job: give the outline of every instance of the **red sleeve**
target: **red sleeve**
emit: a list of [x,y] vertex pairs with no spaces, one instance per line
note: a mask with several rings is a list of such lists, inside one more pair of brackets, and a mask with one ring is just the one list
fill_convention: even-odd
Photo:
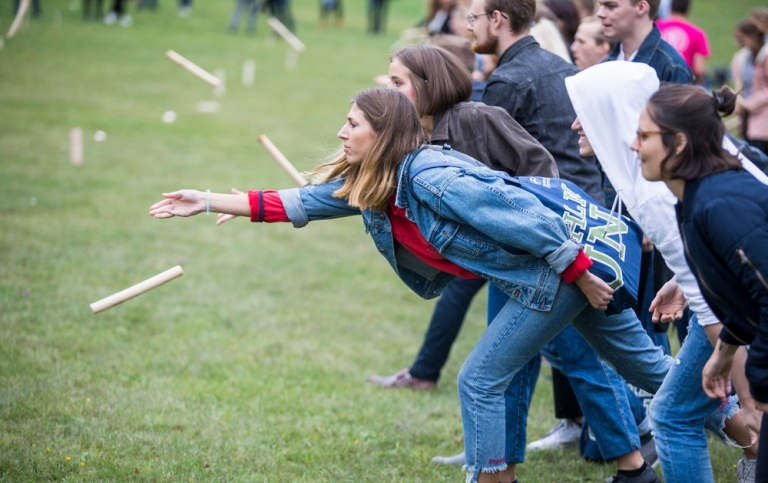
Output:
[[257,191],[248,191],[249,200],[251,211],[251,222],[286,222],[290,221],[286,213],[278,192],[273,190]]
[[562,272],[561,277],[565,283],[570,284],[580,277],[585,271],[593,265],[592,261],[585,253],[582,248],[579,252],[575,260]]

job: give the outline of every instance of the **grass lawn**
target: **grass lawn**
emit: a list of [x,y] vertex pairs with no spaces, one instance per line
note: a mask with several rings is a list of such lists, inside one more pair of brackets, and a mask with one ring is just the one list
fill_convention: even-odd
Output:
[[[213,190],[290,187],[293,183],[259,145],[257,137],[265,133],[301,171],[311,168],[332,151],[351,97],[387,69],[388,55],[401,30],[412,26],[423,16],[423,1],[391,1],[386,35],[365,34],[365,1],[346,0],[344,29],[319,29],[317,0],[293,0],[299,38],[307,45],[295,68],[287,68],[288,46],[271,35],[263,17],[255,35],[228,35],[225,29],[235,1],[197,2],[190,18],[177,17],[175,1],[162,0],[158,11],[139,11],[130,3],[134,24],[129,28],[82,21],[78,0],[42,0],[43,18],[30,21],[0,49],[0,417],[0,481],[162,481],[427,482],[464,481],[458,469],[430,465],[431,456],[461,451],[462,439],[455,379],[462,361],[483,330],[485,302],[479,296],[435,393],[379,390],[363,382],[368,374],[395,372],[410,363],[420,343],[433,305],[408,292],[379,256],[356,218],[315,224],[298,231],[289,226],[252,225],[242,218],[216,228],[214,216],[158,221],[146,214],[162,192],[184,187]],[[602,482],[614,468],[582,462],[573,449],[529,455],[519,474],[524,482]],[[731,28],[758,1],[732,0],[727,7],[712,0],[695,2],[692,18],[710,31],[714,65],[727,65],[734,49]],[[96,316],[89,304],[176,265],[184,266],[185,276]],[[226,74],[226,95],[215,96],[212,89],[163,57],[171,48],[212,72],[219,69]],[[528,435],[536,440],[553,424],[550,382],[544,380],[535,394]],[[739,451],[712,445],[717,481],[733,481]],[[69,132],[76,126],[84,131],[84,161],[79,167],[69,162]],[[240,80],[245,61],[256,61],[255,83],[245,87]],[[7,2],[0,16],[0,31],[5,32],[12,20]],[[198,112],[199,102],[219,102],[217,113]],[[174,123],[160,121],[166,110],[178,113]],[[93,140],[98,130],[106,132],[105,142]]]

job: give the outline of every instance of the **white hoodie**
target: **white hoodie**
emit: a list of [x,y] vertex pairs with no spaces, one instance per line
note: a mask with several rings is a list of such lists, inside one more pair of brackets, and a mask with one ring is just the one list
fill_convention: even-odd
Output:
[[[677,223],[675,211],[676,198],[663,182],[651,182],[644,179],[635,153],[629,148],[635,139],[640,115],[650,97],[659,88],[659,82],[653,69],[646,64],[616,61],[600,63],[564,80],[568,93],[584,132],[604,171],[627,210],[662,255],[668,267],[674,272],[678,285],[688,300],[690,307],[697,315],[700,325],[719,323],[701,295],[697,282],[685,260],[683,246]],[[768,179],[757,167],[740,155],[743,166],[764,183],[768,184]],[[725,138],[724,146],[730,152],[735,154],[736,150],[732,143]]]

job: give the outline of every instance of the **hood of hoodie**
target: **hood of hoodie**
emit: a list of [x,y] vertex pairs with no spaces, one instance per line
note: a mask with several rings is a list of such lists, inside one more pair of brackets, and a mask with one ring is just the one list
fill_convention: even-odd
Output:
[[640,115],[651,95],[658,90],[659,82],[655,72],[651,67],[641,63],[614,61],[596,65],[566,79],[566,87],[582,128],[604,171],[629,213],[663,256],[667,265],[675,274],[678,285],[685,294],[693,311],[698,315],[699,323],[706,325],[718,322],[701,295],[696,281],[686,262],[674,208],[677,199],[663,182],[650,182],[643,178],[636,153],[629,148],[635,139]]

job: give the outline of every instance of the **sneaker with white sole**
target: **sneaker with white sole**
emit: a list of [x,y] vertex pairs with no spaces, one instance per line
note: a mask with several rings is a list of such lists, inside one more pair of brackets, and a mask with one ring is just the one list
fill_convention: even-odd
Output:
[[749,460],[746,455],[743,451],[741,457],[737,465],[737,483],[755,483],[755,478],[756,460]]
[[461,466],[465,464],[465,453],[461,452],[453,456],[446,457],[442,456],[436,456],[430,461],[434,464],[453,466]]
[[526,450],[546,450],[571,446],[576,445],[580,439],[581,431],[581,425],[573,420],[569,419],[562,419],[546,433],[544,437],[530,443],[526,446]]

